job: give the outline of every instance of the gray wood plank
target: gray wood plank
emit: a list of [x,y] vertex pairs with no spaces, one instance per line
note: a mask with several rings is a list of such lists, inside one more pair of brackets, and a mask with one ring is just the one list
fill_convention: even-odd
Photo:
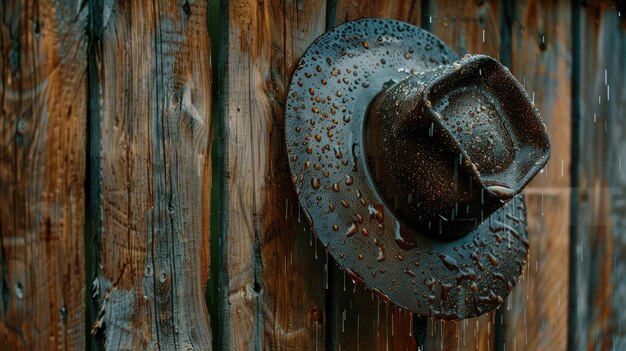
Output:
[[579,157],[579,177],[576,192],[579,205],[575,214],[575,254],[572,258],[576,290],[572,292],[573,303],[570,318],[575,318],[571,332],[571,349],[582,350],[621,350],[626,348],[626,315],[624,311],[626,300],[626,235],[626,118],[626,67],[623,62],[626,55],[626,24],[623,11],[620,16],[612,1],[593,1],[586,7],[575,8],[580,12],[580,26],[574,39],[580,42],[580,53],[575,59],[579,60],[579,88],[577,92],[579,125],[579,138],[575,140]]
[[94,214],[94,245],[96,264],[93,291],[96,307],[92,331],[105,349],[163,349],[210,350],[212,338],[204,296],[209,267],[211,164],[210,152],[211,90],[210,42],[207,30],[207,3],[199,1],[171,2],[107,2],[90,2],[92,14],[90,30],[93,42],[90,54],[91,120],[95,132],[91,155],[95,159],[93,172]]

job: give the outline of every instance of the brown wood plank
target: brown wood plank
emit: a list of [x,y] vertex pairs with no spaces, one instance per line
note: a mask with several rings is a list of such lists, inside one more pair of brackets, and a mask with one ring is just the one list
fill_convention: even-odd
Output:
[[593,1],[586,7],[579,7],[574,10],[580,12],[580,29],[574,39],[580,41],[580,55],[575,58],[580,62],[580,84],[578,112],[580,119],[580,139],[576,140],[579,154],[579,186],[577,193],[579,204],[576,214],[576,256],[572,257],[575,269],[576,289],[573,293],[574,301],[571,319],[576,317],[571,349],[602,350],[626,350],[626,281],[624,277],[626,270],[626,161],[626,68],[624,62],[626,55],[626,13],[622,2],[619,15],[613,1]]
[[93,47],[91,55],[94,75],[91,79],[92,127],[98,131],[91,154],[99,168],[91,171],[95,174],[94,241],[97,263],[97,274],[94,280],[94,297],[98,301],[92,331],[106,349],[158,349],[211,350],[211,333],[205,301],[205,285],[208,278],[209,262],[211,166],[210,151],[211,142],[210,125],[211,90],[210,41],[207,29],[207,3],[200,1],[170,2],[107,2],[91,2]]
[[[338,350],[416,350],[416,343],[411,330],[412,314],[391,304],[386,303],[361,286],[355,286],[352,282],[336,264],[332,264],[333,270],[332,304],[333,308],[333,347]],[[374,18],[378,17],[395,19],[419,25],[421,12],[421,0],[403,1],[375,1],[353,0],[338,0],[336,4],[336,25],[362,18]]]
[[335,266],[333,284],[334,328],[332,337],[334,338],[333,349],[338,350],[416,350],[416,342],[411,330],[412,324],[412,315],[408,312],[382,300],[358,283],[356,284],[342,271]]
[[566,349],[568,290],[569,220],[570,193],[571,103],[571,10],[569,1],[550,1],[528,0],[515,3],[512,33],[512,64],[511,71],[522,84],[535,103],[547,127],[551,142],[551,157],[544,170],[526,188],[527,215],[529,227],[530,255],[522,277],[505,303],[506,326],[505,349],[540,349],[561,350]]
[[428,350],[497,350],[494,339],[495,331],[495,311],[479,317],[456,321],[429,320],[428,325],[428,331],[426,343]]
[[87,90],[84,29],[87,16],[86,10],[64,1],[8,1],[2,3],[0,26],[0,66],[2,70],[2,82],[0,86],[0,259],[0,348],[7,350],[50,350],[83,349],[85,345],[85,295],[83,246],[84,224],[84,193],[86,129],[85,119]]
[[428,18],[428,23],[422,25],[430,27],[431,32],[462,56],[468,53],[475,54],[484,54],[499,59],[501,41],[499,15],[501,5],[499,0],[484,0],[480,1],[468,0],[445,0],[441,1],[430,0],[429,13],[424,14],[424,18]]
[[[423,18],[427,18],[429,23],[422,24],[430,27],[431,32],[441,39],[454,50],[462,56],[468,53],[475,54],[484,54],[499,59],[501,46],[500,18],[500,1],[495,0],[487,1],[454,0],[446,1],[440,1],[430,0],[429,13],[424,14]],[[495,311],[479,317],[457,322],[429,321],[426,342],[429,350],[455,350],[460,349],[495,350],[494,340],[495,330]]]
[[223,349],[236,350],[307,350],[324,349],[326,340],[324,248],[312,237],[298,204],[290,179],[284,133],[284,103],[292,71],[303,52],[325,29],[325,1],[229,1],[227,10],[228,22],[227,64],[224,111],[227,156],[225,185],[228,196],[223,233],[225,272],[228,285],[225,292]]
[[336,21],[335,25],[339,25],[346,22],[356,20],[362,18],[389,18],[411,23],[415,25],[419,25],[421,13],[421,0],[396,1],[392,0],[369,1],[363,0],[337,0],[336,7]]

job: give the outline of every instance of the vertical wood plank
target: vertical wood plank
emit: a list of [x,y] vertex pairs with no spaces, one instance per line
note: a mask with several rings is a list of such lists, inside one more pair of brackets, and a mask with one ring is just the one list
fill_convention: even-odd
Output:
[[394,19],[417,25],[419,25],[421,13],[422,0],[397,1],[391,0],[370,1],[362,0],[337,0],[336,5],[336,21],[335,25],[339,25],[343,23],[363,18],[387,18]]
[[516,287],[505,303],[505,319],[506,331],[504,348],[509,349],[541,349],[562,350],[566,349],[568,290],[569,223],[571,144],[571,15],[570,2],[558,0],[550,1],[528,0],[516,2],[512,32],[512,64],[511,71],[522,84],[537,107],[547,128],[551,141],[551,157],[544,169],[526,188],[527,215],[529,226],[530,255],[522,276]]
[[495,331],[495,312],[491,312],[480,317],[456,321],[429,320],[428,324],[427,345],[427,350],[497,350],[494,339]]
[[98,133],[91,154],[99,168],[94,170],[94,245],[97,264],[93,292],[97,305],[92,331],[105,349],[161,349],[206,350],[211,348],[211,335],[204,292],[209,270],[211,163],[210,107],[211,100],[210,40],[207,30],[206,1],[90,2],[92,14],[91,34],[94,41],[90,57],[92,125]]
[[332,301],[333,311],[333,328],[331,337],[333,338],[332,349],[339,350],[416,350],[417,345],[412,332],[412,315],[408,312],[382,300],[361,285],[352,281],[340,268],[335,267],[333,273]]
[[576,93],[580,131],[579,139],[575,140],[579,158],[579,182],[576,194],[579,204],[575,217],[575,253],[573,265],[575,274],[576,290],[572,292],[573,303],[570,318],[575,318],[571,339],[571,349],[582,350],[626,350],[626,315],[624,311],[626,300],[626,283],[624,277],[626,270],[626,158],[626,68],[623,61],[626,56],[626,10],[623,3],[616,10],[614,1],[592,1],[585,7],[576,7],[573,11],[580,11],[580,28],[573,39],[581,43],[580,54],[573,59],[579,60],[579,89]]
[[[423,25],[430,26],[431,32],[442,40],[450,47],[462,56],[468,53],[475,54],[483,54],[499,59],[501,47],[500,14],[500,8],[501,4],[499,0],[481,1],[466,0],[460,1],[440,1],[430,0],[428,8],[430,12],[423,14],[423,18],[429,21]],[[495,311],[479,317],[457,322],[429,321],[426,342],[429,350],[455,350],[460,349],[495,350],[494,338],[495,332]]]
[[226,173],[224,182],[228,196],[221,240],[224,246],[224,268],[228,285],[225,296],[222,348],[234,350],[307,350],[324,349],[326,344],[325,331],[326,320],[325,307],[326,282],[324,250],[311,235],[300,210],[290,178],[285,141],[284,120],[284,102],[293,68],[305,50],[325,29],[325,1],[242,1],[228,1],[228,52],[224,110],[225,115]]
[[[356,286],[337,265],[333,263],[332,299],[333,318],[332,337],[332,347],[337,350],[416,350],[416,344],[415,339],[412,334],[412,315],[408,312],[386,303],[361,286]],[[419,25],[421,13],[421,0],[403,1],[387,1],[337,0],[336,5],[336,25],[362,18],[391,18]]]
[[464,0],[458,1],[446,0],[442,1],[430,0],[429,13],[424,14],[424,18],[428,18],[431,32],[441,39],[461,56],[468,53],[475,54],[484,54],[499,59],[501,41],[499,16],[501,4],[499,0]]
[[0,348],[16,350],[28,349],[47,350],[81,349],[85,348],[84,267],[83,255],[85,146],[86,142],[85,118],[86,108],[86,39],[82,36],[88,11],[69,2],[51,1],[3,1],[0,13],[0,66],[3,74],[0,90],[0,280]]

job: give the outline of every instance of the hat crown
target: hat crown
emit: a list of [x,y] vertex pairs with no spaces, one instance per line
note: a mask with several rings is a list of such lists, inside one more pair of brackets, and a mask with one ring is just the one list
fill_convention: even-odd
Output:
[[487,56],[477,55],[467,57],[459,62],[407,77],[379,94],[370,107],[365,127],[365,136],[368,164],[376,185],[383,198],[402,220],[408,223],[418,232],[440,240],[454,239],[468,233],[519,192],[541,169],[549,157],[549,143],[545,129],[537,111],[520,85],[505,67]]

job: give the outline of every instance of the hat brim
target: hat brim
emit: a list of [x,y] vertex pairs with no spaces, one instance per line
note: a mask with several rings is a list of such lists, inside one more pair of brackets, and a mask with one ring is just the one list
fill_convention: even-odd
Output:
[[477,316],[493,309],[502,303],[517,281],[528,255],[525,207],[523,196],[518,195],[464,237],[450,241],[437,241],[415,232],[398,219],[380,196],[372,180],[363,148],[364,128],[369,104],[385,87],[406,77],[457,60],[458,56],[435,36],[415,26],[389,19],[364,19],[344,24],[318,38],[306,51],[293,74],[286,102],[286,139],[292,179],[302,207],[315,234],[341,267],[354,279],[360,281],[380,297],[417,314],[446,319],[459,319]]

